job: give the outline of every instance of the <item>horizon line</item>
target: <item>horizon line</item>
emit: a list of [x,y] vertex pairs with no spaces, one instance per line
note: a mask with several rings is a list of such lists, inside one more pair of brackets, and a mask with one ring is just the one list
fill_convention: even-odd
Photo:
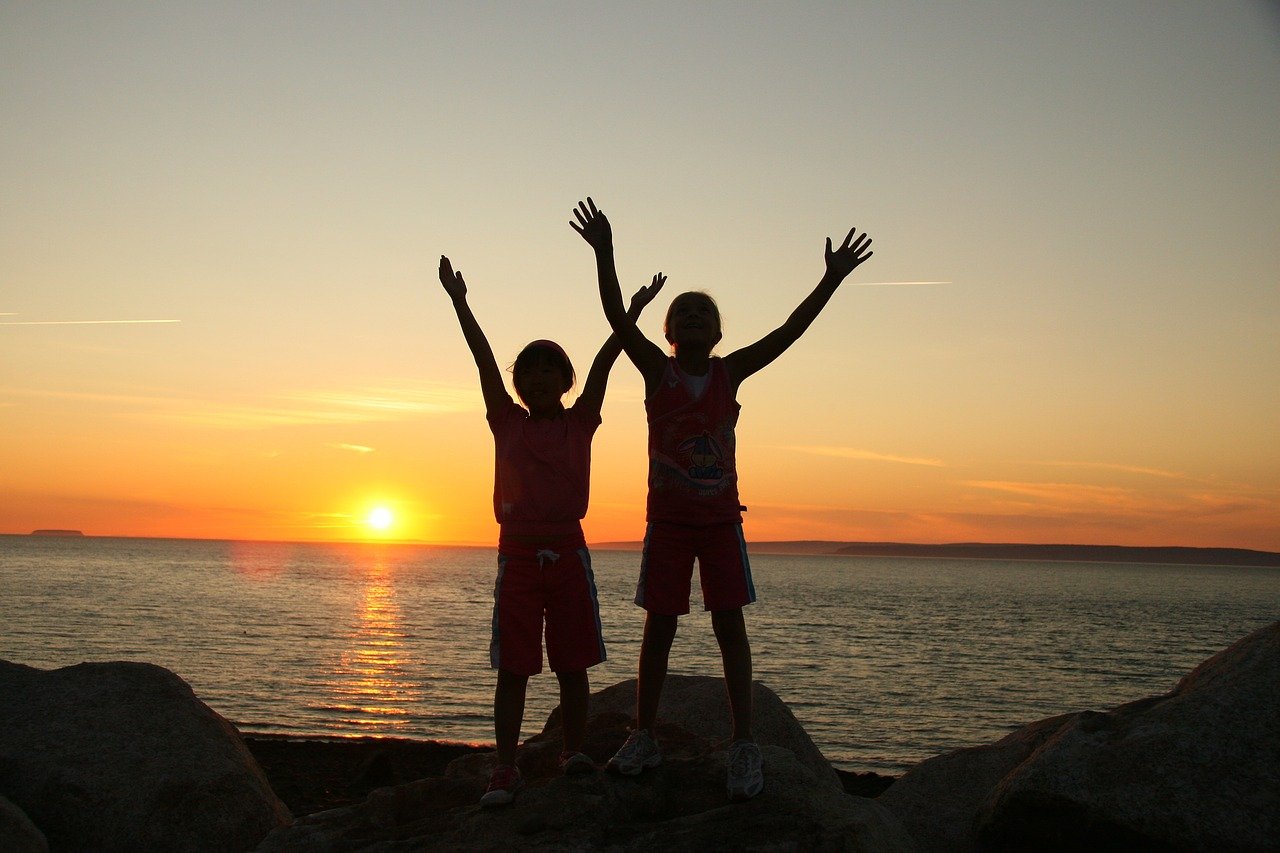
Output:
[[[748,543],[748,551],[753,547],[787,545],[793,546],[812,545],[932,548],[993,547],[1071,548],[1097,548],[1143,550],[1240,551],[1280,557],[1280,551],[1239,546],[1151,545],[1125,545],[1094,543],[981,541],[915,542],[882,540],[802,539],[775,539],[771,540],[754,540]],[[368,545],[425,546],[472,548],[493,548],[494,542],[439,541],[367,537],[346,539],[259,539],[207,536],[154,536],[119,534],[92,534],[72,529],[40,528],[29,532],[0,532],[0,536],[31,538],[78,538],[147,539],[183,541],[234,542],[269,544]],[[641,547],[644,540],[601,540],[587,543],[591,547],[607,549],[611,546]]]

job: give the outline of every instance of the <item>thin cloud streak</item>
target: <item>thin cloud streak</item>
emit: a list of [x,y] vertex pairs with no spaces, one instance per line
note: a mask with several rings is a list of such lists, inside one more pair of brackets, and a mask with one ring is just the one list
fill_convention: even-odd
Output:
[[859,286],[863,287],[876,286],[907,286],[930,285],[945,285],[952,284],[952,281],[894,281],[872,282],[848,282],[843,286]]
[[1053,467],[1072,468],[1080,468],[1113,471],[1123,473],[1137,474],[1169,479],[1195,481],[1195,479],[1181,473],[1146,467],[1115,463],[1080,461],[1045,461],[1030,463],[1033,464]]
[[345,443],[329,443],[327,446],[334,449],[344,450],[354,452],[360,454],[365,454],[374,452],[374,448],[368,446]]
[[447,414],[473,410],[481,406],[480,392],[470,386],[455,386],[438,383],[420,383],[400,388],[381,387],[350,392],[315,392],[290,394],[258,404],[250,402],[223,402],[164,395],[119,394],[0,388],[0,404],[6,395],[117,404],[132,409],[119,412],[122,416],[144,420],[228,429],[253,429],[279,426],[379,422],[426,414]]
[[183,322],[178,319],[114,319],[110,320],[73,320],[51,321],[0,321],[0,326],[42,326],[65,325],[110,325],[133,324],[175,324]]
[[782,449],[837,458],[887,462],[902,464],[936,467],[947,467],[943,461],[936,459],[900,456],[891,454],[886,454],[854,448],[822,446],[784,446]]

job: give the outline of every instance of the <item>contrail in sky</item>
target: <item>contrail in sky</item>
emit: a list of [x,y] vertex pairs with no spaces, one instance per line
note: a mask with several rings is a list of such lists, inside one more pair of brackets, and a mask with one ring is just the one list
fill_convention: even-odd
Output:
[[922,285],[941,285],[954,283],[950,281],[888,281],[886,282],[850,282],[850,284],[857,286],[899,286]]
[[119,319],[117,320],[86,320],[64,321],[0,321],[0,326],[64,325],[91,325],[114,324],[162,324],[181,323],[179,319]]

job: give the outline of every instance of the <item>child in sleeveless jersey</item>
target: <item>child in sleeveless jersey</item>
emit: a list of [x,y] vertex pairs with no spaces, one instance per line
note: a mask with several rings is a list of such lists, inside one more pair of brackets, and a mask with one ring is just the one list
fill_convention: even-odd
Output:
[[[513,384],[523,406],[516,404],[507,392],[493,353],[467,302],[465,281],[447,257],[441,256],[439,273],[478,369],[486,414],[496,445],[494,512],[500,528],[490,647],[491,666],[499,671],[494,702],[497,763],[481,803],[492,805],[510,803],[523,782],[515,765],[528,679],[542,670],[542,638],[544,619],[548,663],[559,681],[564,737],[560,765],[567,774],[591,772],[593,764],[580,750],[584,736],[589,695],[588,668],[605,660],[595,583],[581,526],[588,504],[591,440],[598,426],[608,375],[622,348],[616,334],[610,336],[595,358],[580,395],[569,409],[560,400],[574,384],[574,370],[565,352],[554,342],[538,339],[522,349],[513,366]],[[629,310],[633,320],[661,288],[662,282],[656,275],[652,283],[635,294]]]
[[705,608],[709,610],[721,654],[732,718],[727,787],[731,800],[749,799],[763,789],[762,760],[751,733],[752,656],[742,608],[756,599],[742,530],[735,457],[736,394],[741,382],[775,360],[804,333],[846,277],[870,256],[870,239],[852,228],[837,250],[826,239],[826,271],[817,285],[782,325],[759,340],[722,358],[711,354],[721,337],[720,314],[709,294],[684,292],[671,302],[663,328],[672,356],[644,336],[624,310],[615,267],[611,225],[589,197],[573,211],[577,222],[569,222],[595,251],[600,293],[606,317],[631,361],[644,377],[649,439],[647,526],[636,603],[647,611],[637,678],[637,727],[608,766],[629,775],[660,763],[661,754],[649,731],[655,720],[679,615],[688,614],[692,567],[697,560]]

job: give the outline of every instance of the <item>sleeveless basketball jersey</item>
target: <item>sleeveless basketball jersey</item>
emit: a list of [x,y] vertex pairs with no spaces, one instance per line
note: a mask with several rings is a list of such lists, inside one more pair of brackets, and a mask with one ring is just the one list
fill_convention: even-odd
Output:
[[702,525],[742,521],[737,487],[735,428],[740,408],[733,396],[727,371],[721,358],[710,359],[709,379],[703,393],[695,398],[675,358],[670,357],[658,387],[645,401],[649,430],[649,466],[647,517],[649,521],[665,521],[688,525]]

